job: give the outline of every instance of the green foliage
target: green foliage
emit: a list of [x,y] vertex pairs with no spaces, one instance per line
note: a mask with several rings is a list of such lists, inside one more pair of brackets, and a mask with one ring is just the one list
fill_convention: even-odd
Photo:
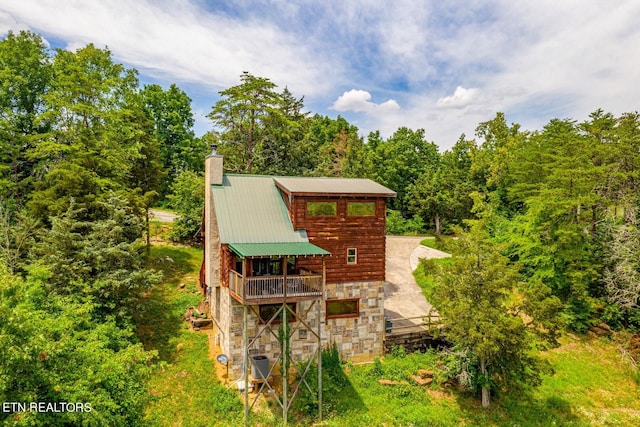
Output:
[[508,389],[516,388],[523,384],[536,384],[540,382],[538,358],[530,351],[538,345],[545,343],[553,344],[557,327],[556,315],[560,304],[541,283],[535,283],[528,287],[520,283],[518,271],[490,240],[484,228],[488,218],[474,223],[469,234],[463,234],[460,229],[459,252],[455,253],[453,263],[442,267],[442,274],[436,282],[431,298],[445,325],[447,339],[451,341],[464,353],[476,361],[472,383],[479,384],[482,391],[483,406],[489,406],[489,390]]
[[409,219],[404,218],[399,210],[389,209],[387,210],[386,227],[386,233],[392,235],[419,235],[424,233],[425,229],[424,223],[421,217],[415,216]]
[[404,346],[400,345],[396,345],[394,344],[392,348],[392,355],[397,358],[401,358],[406,357],[406,352]]
[[296,164],[302,155],[297,145],[305,125],[306,116],[302,111],[303,106],[302,99],[296,99],[286,88],[282,93],[276,92],[276,85],[266,78],[256,77],[245,71],[240,77],[241,83],[220,92],[221,99],[216,103],[208,116],[220,131],[216,137],[219,153],[225,156],[225,169],[236,172],[251,173],[259,172],[280,174],[299,170]]
[[0,199],[14,200],[19,208],[23,206],[33,186],[34,165],[27,155],[33,144],[32,140],[34,136],[48,130],[47,124],[38,123],[36,119],[43,110],[43,98],[51,82],[51,72],[50,59],[41,36],[27,32],[21,32],[17,35],[10,31],[0,43]]
[[326,176],[365,177],[369,175],[372,167],[368,147],[364,145],[362,138],[358,134],[358,128],[339,115],[335,120],[325,116],[314,115],[310,121],[304,141],[308,148],[308,174]]
[[174,222],[172,234],[172,238],[177,241],[192,241],[197,238],[197,233],[200,227],[202,219],[204,207],[204,177],[200,174],[190,171],[184,171],[177,176],[171,188],[171,193],[168,197],[171,206],[179,216]]
[[44,233],[43,238],[35,245],[33,261],[45,266],[51,275],[44,284],[49,292],[81,302],[90,302],[96,306],[96,311],[103,315],[115,315],[120,318],[126,318],[130,316],[142,292],[148,289],[160,280],[160,275],[156,272],[144,269],[145,256],[144,247],[140,239],[143,226],[135,211],[120,197],[113,195],[106,201],[98,206],[104,211],[104,219],[91,222],[81,220],[82,212],[72,204],[63,216],[51,218],[52,228]]
[[48,125],[49,130],[39,135],[28,155],[45,173],[43,179],[38,182],[29,204],[38,217],[45,218],[49,215],[60,215],[65,211],[72,197],[80,207],[86,208],[84,213],[90,220],[99,202],[112,191],[126,189],[131,165],[139,157],[140,144],[139,137],[144,134],[146,121],[130,120],[138,105],[130,102],[137,86],[135,72],[113,62],[109,51],[97,49],[91,44],[75,52],[58,50],[52,65],[54,83],[49,91],[43,95],[45,108],[36,121]]
[[398,129],[386,142],[381,139],[379,133],[370,134],[368,141],[373,167],[372,178],[391,189],[397,192],[397,198],[390,202],[392,208],[400,210],[403,215],[408,215],[407,206],[403,204],[407,197],[410,185],[414,183],[417,178],[428,170],[435,170],[440,160],[440,156],[436,144],[426,141],[424,129],[414,131],[404,127]]
[[453,260],[452,258],[434,258],[432,259],[420,259],[420,262],[413,274],[419,287],[421,288],[423,294],[428,301],[432,301],[432,296],[435,286],[435,282],[441,273],[443,266],[452,264]]
[[173,84],[165,91],[158,85],[152,84],[144,86],[140,93],[145,112],[153,124],[153,133],[158,143],[158,160],[166,176],[158,176],[163,184],[161,192],[163,196],[180,173],[184,171],[203,172],[204,159],[208,151],[208,146],[204,140],[196,138],[193,131],[194,121],[191,105],[191,100],[186,93]]
[[154,355],[137,344],[131,331],[117,326],[113,318],[96,316],[93,305],[76,301],[47,292],[44,284],[49,275],[43,268],[32,268],[26,281],[0,270],[0,390],[0,399],[4,402],[72,402],[89,403],[91,412],[38,413],[0,414],[0,421],[8,422],[11,418],[18,425],[134,425],[139,423],[147,397],[145,384],[153,370],[148,363]]
[[471,218],[471,210],[473,202],[470,194],[476,190],[471,179],[471,154],[476,148],[473,141],[466,141],[462,137],[450,151],[444,152],[435,168],[424,171],[413,184],[408,187],[407,202],[410,212],[427,220],[433,227],[435,234],[440,235],[441,231],[448,229],[448,223],[460,225],[464,219]]
[[35,242],[35,238],[39,230],[39,222],[30,216],[24,211],[16,211],[15,205],[11,202],[0,199],[0,263],[4,263],[11,274],[22,270],[25,264],[25,259],[29,251]]

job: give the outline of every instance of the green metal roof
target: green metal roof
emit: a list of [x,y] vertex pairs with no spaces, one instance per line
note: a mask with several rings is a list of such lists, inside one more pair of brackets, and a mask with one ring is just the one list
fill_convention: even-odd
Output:
[[311,243],[308,242],[304,243],[237,243],[229,244],[229,247],[237,254],[243,257],[280,256],[303,256],[326,255],[331,255],[327,251]]
[[348,195],[362,195],[384,197],[395,197],[396,193],[388,188],[369,179],[359,178],[312,177],[275,177],[274,181],[289,193],[299,193],[325,195],[333,194]]
[[305,231],[295,231],[280,192],[274,184],[273,177],[250,175],[227,175],[223,176],[223,185],[212,185],[211,189],[214,199],[215,211],[221,243],[308,243],[308,239]]

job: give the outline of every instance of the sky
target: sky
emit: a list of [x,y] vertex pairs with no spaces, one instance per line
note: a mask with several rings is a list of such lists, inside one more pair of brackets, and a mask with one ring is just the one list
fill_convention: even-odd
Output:
[[90,43],[111,50],[114,60],[139,71],[141,83],[157,83],[166,88],[174,82],[191,97],[198,136],[213,128],[206,116],[219,98],[218,92],[240,83],[242,71],[270,79],[280,89],[288,88],[297,98],[303,97],[306,111],[332,117],[340,115],[358,127],[363,138],[377,129],[386,139],[400,127],[425,130],[426,138],[446,151],[464,134],[473,139],[477,125],[503,111],[509,123],[518,123],[526,130],[539,130],[552,118],[587,120],[590,113],[600,108],[615,115],[639,110],[640,93],[640,0],[492,0],[386,0],[263,0],[0,0],[0,38],[10,31],[30,30],[41,35],[53,48],[75,50]]

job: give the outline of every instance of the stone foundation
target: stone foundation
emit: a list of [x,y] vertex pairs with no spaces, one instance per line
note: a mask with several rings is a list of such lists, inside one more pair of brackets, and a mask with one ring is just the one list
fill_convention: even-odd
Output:
[[[384,282],[360,282],[335,284],[326,286],[325,296],[327,300],[353,299],[358,297],[360,312],[358,317],[346,318],[326,319],[326,306],[324,300],[296,302],[297,321],[288,322],[290,334],[291,358],[295,361],[306,360],[314,356],[317,349],[318,322],[320,321],[321,337],[321,346],[326,346],[336,344],[342,359],[356,363],[367,362],[383,355],[384,315]],[[242,370],[244,343],[243,338],[243,306],[230,296],[228,288],[222,287],[220,301],[220,318],[215,320],[219,330],[218,340],[223,352],[230,357],[229,369],[231,377],[240,377]],[[264,355],[269,358],[271,365],[275,364],[281,351],[278,339],[280,324],[273,324],[269,327],[260,323],[257,314],[258,306],[248,307],[248,330],[249,342],[253,342],[249,349],[249,355]],[[320,319],[318,319],[318,305],[320,305]],[[254,340],[259,331],[263,331],[258,338]],[[211,314],[215,313],[213,301]]]

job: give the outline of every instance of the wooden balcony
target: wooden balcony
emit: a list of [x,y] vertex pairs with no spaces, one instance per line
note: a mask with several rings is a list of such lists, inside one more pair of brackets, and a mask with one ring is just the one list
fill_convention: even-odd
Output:
[[229,288],[233,297],[243,304],[270,304],[283,302],[285,298],[289,301],[297,301],[321,298],[323,293],[323,278],[321,274],[310,272],[303,272],[303,274],[281,276],[276,276],[272,275],[268,276],[244,277],[238,272],[231,270],[229,274]]

